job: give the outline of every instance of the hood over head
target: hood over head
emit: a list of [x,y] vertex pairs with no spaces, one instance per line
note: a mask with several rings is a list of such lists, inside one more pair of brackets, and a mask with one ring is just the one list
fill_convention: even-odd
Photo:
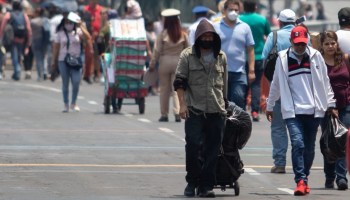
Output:
[[195,34],[195,40],[194,47],[197,57],[201,57],[200,49],[198,41],[201,35],[202,35],[205,33],[210,32],[214,33],[214,44],[213,49],[214,57],[217,58],[221,48],[221,40],[219,36],[216,32],[213,26],[208,20],[204,19],[202,20],[201,20],[197,27]]

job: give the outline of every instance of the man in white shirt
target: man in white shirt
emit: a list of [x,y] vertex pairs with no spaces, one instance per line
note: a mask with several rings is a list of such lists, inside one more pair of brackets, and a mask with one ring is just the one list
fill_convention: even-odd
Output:
[[310,193],[310,188],[308,184],[308,179],[314,158],[315,154],[315,144],[317,132],[320,122],[326,111],[337,117],[338,114],[335,108],[335,102],[334,95],[327,73],[327,68],[320,52],[307,45],[308,43],[308,34],[305,26],[297,26],[292,29],[290,39],[291,43],[291,47],[285,50],[279,52],[279,56],[277,60],[274,74],[270,89],[267,105],[266,113],[267,119],[271,122],[273,115],[273,108],[277,100],[281,98],[281,106],[282,116],[286,123],[289,133],[292,149],[292,159],[293,171],[295,175],[294,179],[297,184],[294,193],[295,196],[301,196]]
[[209,9],[207,7],[203,6],[195,6],[192,10],[193,15],[194,13],[195,19],[196,20],[189,28],[189,41],[190,45],[193,45],[195,42],[195,34],[197,27],[199,23],[202,19],[207,19]]
[[340,28],[341,29],[336,32],[338,37],[338,43],[341,49],[344,53],[350,54],[350,7],[345,7],[341,9],[340,9],[338,13],[338,16]]

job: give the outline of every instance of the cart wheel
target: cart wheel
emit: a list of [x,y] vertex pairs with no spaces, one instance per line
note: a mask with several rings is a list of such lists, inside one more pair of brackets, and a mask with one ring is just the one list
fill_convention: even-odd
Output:
[[239,196],[240,192],[240,187],[238,182],[237,180],[234,184],[233,188],[235,192],[235,195],[238,196]]
[[143,97],[144,98],[140,98],[138,99],[139,111],[140,114],[144,114],[145,110],[145,98]]
[[118,98],[117,105],[118,111],[120,111],[122,106],[123,100],[123,98]]
[[112,97],[106,96],[105,95],[104,104],[104,110],[105,114],[109,114],[110,112],[111,98]]

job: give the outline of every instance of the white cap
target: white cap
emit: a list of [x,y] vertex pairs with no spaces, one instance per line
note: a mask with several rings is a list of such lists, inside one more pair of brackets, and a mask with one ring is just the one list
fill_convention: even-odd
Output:
[[67,15],[67,19],[75,23],[77,23],[81,22],[81,20],[80,16],[73,12],[69,12],[68,17]]
[[282,10],[279,15],[278,20],[282,22],[295,22],[296,18],[296,15],[294,11],[290,9],[284,9],[286,10]]
[[161,16],[166,17],[176,16],[180,15],[181,12],[179,10],[175,9],[171,9],[173,8],[169,9],[165,9],[165,10],[161,12]]

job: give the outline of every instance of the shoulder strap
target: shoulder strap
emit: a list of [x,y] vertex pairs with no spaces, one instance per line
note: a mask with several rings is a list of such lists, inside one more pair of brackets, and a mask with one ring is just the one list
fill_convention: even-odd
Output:
[[67,54],[69,49],[70,43],[70,42],[68,34],[66,30],[64,30],[64,32],[67,38]]
[[277,30],[273,31],[273,49],[272,50],[273,52],[277,52],[277,36],[278,38],[277,34]]

